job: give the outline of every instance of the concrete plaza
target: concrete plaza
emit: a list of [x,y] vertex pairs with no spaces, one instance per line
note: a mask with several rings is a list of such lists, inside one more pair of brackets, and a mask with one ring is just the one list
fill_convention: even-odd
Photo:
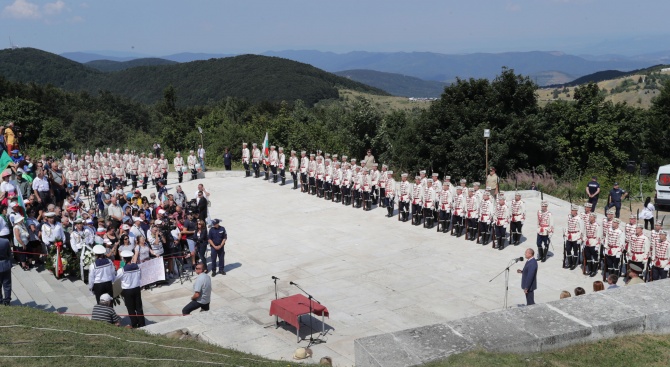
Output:
[[[325,343],[313,345],[313,362],[326,355],[332,356],[336,365],[354,366],[354,339],[462,318],[502,308],[505,292],[505,275],[489,281],[505,268],[511,259],[522,256],[526,247],[535,248],[536,213],[540,205],[539,192],[523,191],[527,212],[523,243],[500,251],[445,234],[385,217],[386,210],[381,208],[365,212],[292,190],[290,180],[285,187],[259,179],[241,177],[241,172],[207,172],[208,178],[181,184],[189,199],[193,197],[198,183],[203,183],[211,193],[211,218],[220,218],[228,233],[226,249],[226,274],[213,277],[212,311],[187,317],[149,317],[148,332],[165,333],[178,329],[186,329],[213,343],[277,359],[290,359],[296,347],[308,345],[308,339],[297,344],[294,327],[282,325],[276,330],[273,316],[269,316],[270,303],[275,297],[272,276],[277,276],[279,298],[301,292],[288,282],[294,281],[329,308],[330,317],[326,319],[326,334],[320,337]],[[17,284],[19,303],[74,312],[89,312],[95,299],[87,295],[82,282],[57,281],[48,273],[24,272],[15,266],[14,273]],[[569,210],[569,203],[545,195],[555,219],[556,233],[553,237],[554,256],[540,264],[536,302],[541,303],[558,299],[559,292],[581,286],[590,293],[594,279],[583,275],[579,268],[572,271],[561,268],[562,254],[562,233]],[[146,313],[179,314],[191,295],[192,282],[177,282],[142,293]],[[509,306],[514,307],[525,302],[517,269],[522,269],[523,262],[511,267],[509,287]],[[304,317],[300,335],[309,339],[309,319]],[[321,329],[320,317],[315,317],[313,327]],[[125,313],[125,306],[117,306],[118,313]],[[174,187],[175,178],[171,177],[169,187]]]

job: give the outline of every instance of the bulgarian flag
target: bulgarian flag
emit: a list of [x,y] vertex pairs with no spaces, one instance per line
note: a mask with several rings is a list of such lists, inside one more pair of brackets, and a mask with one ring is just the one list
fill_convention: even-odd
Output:
[[263,142],[263,149],[262,151],[264,164],[266,165],[268,164],[269,152],[269,143],[268,134],[267,131]]
[[[9,164],[13,163],[13,162],[12,158],[8,155],[6,151],[4,151],[3,149],[2,154],[0,157],[0,172],[2,172],[7,168]],[[267,139],[267,134],[266,137]]]

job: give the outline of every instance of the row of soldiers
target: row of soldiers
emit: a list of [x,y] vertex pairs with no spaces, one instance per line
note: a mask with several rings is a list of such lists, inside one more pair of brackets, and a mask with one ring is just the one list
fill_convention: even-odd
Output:
[[[509,243],[519,245],[521,238],[521,232],[525,218],[525,204],[518,193],[509,206],[502,192],[496,198],[489,187],[485,191],[477,181],[469,189],[464,178],[457,187],[452,184],[449,176],[444,176],[444,182],[440,182],[438,173],[433,173],[432,178],[426,177],[426,171],[421,171],[413,184],[409,182],[407,173],[402,173],[400,182],[396,182],[386,164],[382,165],[380,171],[378,163],[372,163],[369,168],[365,159],[359,163],[355,158],[350,159],[345,155],[341,156],[317,153],[308,155],[303,150],[298,158],[296,151],[291,151],[288,161],[288,167],[293,179],[293,189],[297,189],[300,181],[301,191],[328,200],[368,211],[377,205],[387,209],[387,217],[393,217],[397,200],[399,221],[408,222],[410,217],[413,225],[422,225],[429,229],[436,227],[438,232],[449,233],[458,237],[464,234],[466,239],[486,245],[492,240],[494,248],[503,249],[507,238],[507,226],[509,225]],[[242,160],[247,177],[253,176],[260,177],[260,166],[265,166],[266,180],[277,183],[281,177],[281,185],[285,184],[285,165],[286,159],[283,148],[271,146],[267,157],[262,157],[256,143],[251,151],[243,143]],[[273,177],[271,181],[269,176],[271,170]]]
[[[122,155],[119,148],[112,154],[109,148],[103,153],[96,149],[93,155],[88,149],[83,156],[67,155],[63,156],[62,161],[65,177],[69,183],[73,185],[74,191],[81,187],[84,195],[88,195],[89,191],[98,186],[101,182],[108,186],[115,187],[122,182],[125,186],[131,181],[133,189],[142,186],[145,190],[150,180],[156,185],[157,180],[166,180],[169,167],[169,163],[164,154],[154,158],[153,152],[148,154],[131,152],[127,148]],[[191,171],[191,179],[196,179],[200,168],[200,163],[192,150],[186,160],[186,162],[178,151],[173,161],[173,168],[178,174],[179,182],[183,182],[183,173]]]
[[637,216],[632,213],[629,219],[629,223],[622,227],[622,221],[615,217],[614,208],[608,210],[600,225],[597,220],[597,215],[591,211],[591,204],[586,202],[584,212],[578,215],[578,207],[573,204],[567,223],[567,227],[564,232],[564,261],[564,268],[574,269],[578,264],[580,251],[583,246],[583,272],[592,276],[596,276],[599,266],[603,272],[603,280],[609,274],[619,274],[623,266],[627,270],[623,273],[628,274],[629,269],[641,269],[645,271],[647,281],[667,278],[670,265],[668,250],[670,244],[667,240],[667,233],[662,230],[662,222],[656,222],[653,230],[647,235],[642,224],[637,222]]

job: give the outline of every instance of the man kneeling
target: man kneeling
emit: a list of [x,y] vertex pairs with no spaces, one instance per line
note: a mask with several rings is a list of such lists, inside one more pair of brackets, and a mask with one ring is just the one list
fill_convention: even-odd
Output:
[[191,302],[184,307],[181,314],[187,315],[200,307],[203,311],[208,311],[209,309],[211,294],[211,279],[209,275],[203,272],[206,265],[204,263],[200,263],[195,266],[195,271],[198,275],[195,281],[193,289],[194,289],[194,294],[191,298]]

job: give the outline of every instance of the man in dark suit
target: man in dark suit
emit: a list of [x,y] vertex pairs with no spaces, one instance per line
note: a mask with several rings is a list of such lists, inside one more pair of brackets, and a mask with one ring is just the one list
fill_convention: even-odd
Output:
[[4,238],[0,238],[0,287],[3,289],[0,289],[0,299],[3,305],[9,305],[11,300],[11,291],[12,287],[11,280],[11,267],[12,269],[11,257],[10,242]]
[[199,219],[205,221],[207,217],[208,213],[208,202],[204,195],[202,191],[198,191],[198,195],[197,200],[196,202],[199,215]]
[[534,249],[528,248],[525,252],[525,258],[528,260],[524,266],[523,270],[518,269],[517,272],[522,274],[521,288],[523,289],[526,296],[527,305],[531,305],[535,304],[534,299],[534,292],[537,288],[537,273],[538,267],[536,259],[534,257]]

